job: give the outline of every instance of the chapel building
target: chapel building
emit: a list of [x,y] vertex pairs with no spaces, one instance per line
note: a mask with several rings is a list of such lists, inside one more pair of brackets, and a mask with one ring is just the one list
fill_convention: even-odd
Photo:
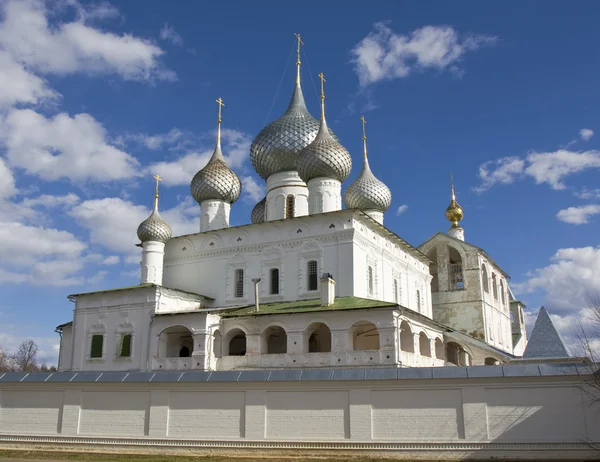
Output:
[[321,120],[315,119],[307,109],[302,92],[298,52],[296,82],[289,106],[282,116],[265,127],[253,141],[250,156],[254,170],[266,183],[266,196],[252,209],[251,224],[229,227],[230,210],[241,194],[241,180],[228,166],[221,148],[221,104],[220,98],[216,146],[210,161],[191,180],[191,193],[201,208],[199,233],[173,237],[169,224],[159,215],[157,181],[153,212],[137,229],[141,251],[141,281],[135,286],[68,296],[75,304],[73,320],[56,328],[61,335],[59,366],[60,371],[119,371],[291,369],[303,368],[418,367],[503,364],[523,354],[527,341],[523,316],[524,305],[513,297],[506,274],[484,250],[465,241],[464,231],[460,224],[464,212],[456,200],[453,185],[446,216],[452,225],[447,233],[438,233],[415,248],[384,225],[384,215],[393,200],[389,188],[371,172],[363,121],[363,159],[359,177],[342,191],[342,186],[352,171],[352,157],[326,123],[324,81],[321,73]]

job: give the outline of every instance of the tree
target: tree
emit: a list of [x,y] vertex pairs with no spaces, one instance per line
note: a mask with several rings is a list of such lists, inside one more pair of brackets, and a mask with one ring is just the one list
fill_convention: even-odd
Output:
[[589,359],[590,363],[589,371],[591,378],[588,383],[590,387],[588,394],[593,401],[600,402],[600,292],[595,294],[588,294],[586,297],[587,307],[584,311],[582,318],[578,319],[578,323],[576,330],[577,348]]
[[11,358],[9,354],[7,354],[0,346],[0,372],[3,372],[12,370]]
[[36,343],[32,340],[27,340],[22,343],[12,357],[15,371],[30,372],[38,371],[37,356],[39,349]]

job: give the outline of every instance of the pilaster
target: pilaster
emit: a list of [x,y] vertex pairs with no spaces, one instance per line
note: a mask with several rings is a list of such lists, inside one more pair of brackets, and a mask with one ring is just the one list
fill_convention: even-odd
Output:
[[244,425],[244,433],[242,436],[249,439],[264,439],[266,430],[266,390],[247,390],[246,393],[245,418]]
[[487,429],[488,425],[488,421],[485,391],[484,387],[465,387],[461,389],[462,397],[462,402],[464,429],[464,438],[468,441],[485,441],[489,438]]
[[65,390],[64,395],[61,428],[60,433],[64,435],[77,435],[79,432],[80,404],[81,406],[81,390]]
[[148,437],[164,437],[168,436],[169,406],[169,398],[170,390],[151,390],[150,395],[150,409],[148,415],[149,422],[148,425]]
[[364,441],[372,439],[372,426],[371,393],[371,389],[349,389],[349,414],[350,440],[355,441]]

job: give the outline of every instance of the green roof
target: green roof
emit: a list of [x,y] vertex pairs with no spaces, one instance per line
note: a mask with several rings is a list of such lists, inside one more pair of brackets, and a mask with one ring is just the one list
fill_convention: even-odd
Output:
[[137,285],[118,288],[100,290],[96,291],[67,295],[69,300],[73,301],[75,297],[105,293],[117,292],[122,291],[140,289],[142,288],[159,287],[164,289],[201,297],[208,300],[214,300],[213,298],[192,292],[187,291],[179,289],[171,288],[151,283],[144,283]]
[[260,304],[258,313],[256,310],[255,305],[218,312],[221,317],[234,317],[264,315],[301,313],[306,312],[319,312],[374,308],[393,307],[398,306],[397,304],[378,300],[367,299],[355,297],[340,297],[335,299],[334,304],[330,306],[322,306],[320,298],[316,299]]

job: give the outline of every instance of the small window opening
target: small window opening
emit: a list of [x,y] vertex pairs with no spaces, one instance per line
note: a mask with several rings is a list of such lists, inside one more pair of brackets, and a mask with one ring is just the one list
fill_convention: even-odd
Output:
[[279,269],[275,268],[272,268],[270,272],[270,294],[275,295],[275,294],[279,294]]
[[317,261],[312,260],[307,263],[308,281],[308,291],[316,291],[318,288],[318,282]]
[[368,278],[369,294],[372,295],[373,293],[373,270],[371,266],[369,266],[368,269]]
[[393,288],[394,302],[397,303],[398,303],[398,280],[396,279],[395,278],[393,284]]
[[242,269],[236,269],[235,272],[235,296],[236,298],[240,298],[244,296],[244,270]]
[[123,334],[121,337],[120,349],[119,356],[122,357],[130,357],[131,355],[131,349],[132,335],[130,334]]
[[295,198],[293,195],[289,195],[286,199],[286,218],[294,218],[295,214]]
[[103,335],[93,335],[91,341],[91,350],[90,357],[93,358],[102,358],[103,354]]

